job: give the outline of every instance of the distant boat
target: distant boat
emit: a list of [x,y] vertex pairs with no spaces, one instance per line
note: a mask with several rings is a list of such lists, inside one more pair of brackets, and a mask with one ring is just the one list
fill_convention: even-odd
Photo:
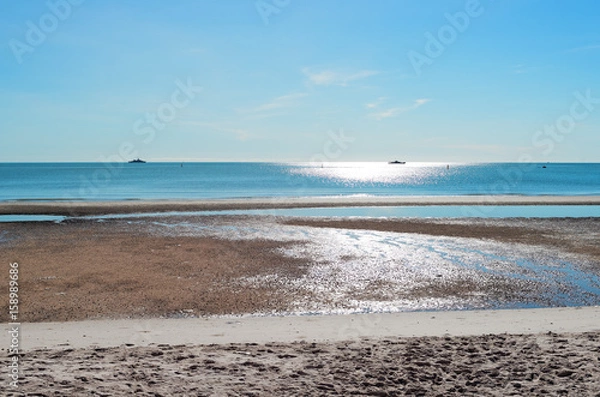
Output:
[[387,164],[406,164],[406,162],[404,161],[400,161],[394,160],[396,161],[392,161]]
[[146,161],[142,160],[139,158],[132,160],[127,163],[146,163]]

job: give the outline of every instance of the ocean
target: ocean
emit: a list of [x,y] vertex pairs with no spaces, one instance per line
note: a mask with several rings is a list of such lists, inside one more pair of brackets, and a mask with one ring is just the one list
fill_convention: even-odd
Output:
[[527,195],[600,195],[600,163],[481,163],[471,164],[411,163],[394,165],[385,163],[159,163],[133,164],[111,163],[0,163],[0,201],[19,200],[120,200],[143,199],[196,199],[219,198],[337,196],[398,196]]
[[[86,217],[94,222],[141,228],[166,237],[192,236],[224,239],[279,241],[286,244],[280,253],[291,258],[308,258],[311,268],[301,280],[302,291],[311,291],[311,299],[296,301],[290,313],[305,314],[384,312],[426,310],[487,309],[597,305],[600,301],[600,277],[594,270],[597,264],[593,256],[577,255],[559,247],[509,243],[501,241],[411,233],[397,233],[366,229],[320,228],[285,224],[280,217],[361,217],[394,218],[415,217],[460,218],[471,216],[482,218],[541,217],[600,217],[600,205],[589,205],[490,206],[445,206],[309,208],[257,210],[114,214]],[[600,164],[521,164],[517,163],[453,164],[411,163],[400,165],[381,163],[284,164],[280,163],[183,163],[111,164],[92,163],[20,164],[0,164],[0,201],[21,200],[100,200],[189,199],[257,197],[495,195],[600,195]],[[412,295],[411,290],[437,290],[441,276],[448,285],[474,284],[473,290],[461,296]],[[61,222],[69,218],[62,215],[0,215],[0,222],[49,221]],[[259,287],[279,282],[287,286],[290,280],[269,274],[245,280]],[[516,226],[521,220],[485,220],[497,225]],[[0,227],[0,245],[15,237]],[[498,280],[514,289],[486,289],[486,285],[500,285]],[[589,219],[577,224],[556,222],[550,225],[596,225]],[[588,226],[581,238],[590,237],[593,226]],[[534,224],[543,234],[543,219]],[[374,298],[355,291],[374,291]],[[444,221],[454,225],[466,221],[458,219]]]

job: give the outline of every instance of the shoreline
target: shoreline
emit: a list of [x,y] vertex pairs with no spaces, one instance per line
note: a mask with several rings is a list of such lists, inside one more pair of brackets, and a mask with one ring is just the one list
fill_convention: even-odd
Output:
[[525,205],[537,206],[548,205],[600,205],[600,196],[548,196],[479,195],[475,196],[407,196],[363,197],[307,197],[261,198],[178,200],[129,200],[107,201],[65,201],[61,200],[47,201],[8,201],[0,202],[0,215],[45,215],[78,216],[157,212],[182,211],[208,211],[231,210],[276,209],[328,207],[422,206],[492,206]]
[[523,309],[440,311],[390,313],[370,313],[335,315],[273,316],[232,316],[201,318],[163,319],[159,318],[29,323],[21,323],[22,338],[20,348],[26,351],[41,349],[106,348],[124,345],[147,346],[154,344],[185,345],[200,345],[242,343],[267,343],[322,342],[332,343],[365,338],[460,337],[507,334],[514,335],[551,333],[573,333],[600,332],[600,306]]

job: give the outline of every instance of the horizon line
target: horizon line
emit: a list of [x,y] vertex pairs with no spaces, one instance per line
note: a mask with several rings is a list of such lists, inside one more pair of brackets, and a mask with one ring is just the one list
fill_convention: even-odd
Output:
[[[166,164],[221,163],[277,163],[296,164],[301,163],[305,164],[366,163],[387,163],[394,160],[375,160],[331,161],[300,161],[254,160],[246,160],[244,161],[234,160],[157,160],[145,160],[147,164]],[[417,161],[419,160],[411,161],[406,160],[406,164],[428,163],[431,164],[600,164],[600,161],[533,161],[528,162],[520,161]],[[129,161],[97,161],[0,161],[0,164],[129,164]]]

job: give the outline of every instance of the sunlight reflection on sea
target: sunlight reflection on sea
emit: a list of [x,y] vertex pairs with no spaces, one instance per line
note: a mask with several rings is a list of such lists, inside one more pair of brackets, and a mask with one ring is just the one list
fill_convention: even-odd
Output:
[[387,163],[381,163],[349,162],[347,163],[325,163],[321,164],[313,163],[306,163],[298,168],[290,168],[290,173],[337,183],[350,187],[367,184],[392,185],[413,185],[417,186],[426,183],[429,179],[442,176],[446,172],[451,172],[446,168],[446,164],[436,163],[411,163],[395,165],[391,165]]
[[269,217],[239,219],[233,217],[228,219],[178,222],[172,218],[153,223],[157,233],[172,236],[210,236],[228,239],[263,239],[294,243],[279,250],[285,256],[304,259],[310,264],[307,272],[302,277],[292,279],[276,274],[261,275],[238,280],[241,287],[257,287],[278,284],[304,298],[298,300],[290,311],[297,314],[413,311],[418,310],[437,310],[600,305],[600,279],[586,260],[574,254],[567,254],[550,248],[470,238],[435,236],[418,234],[382,232],[370,230],[352,230],[284,225]]

